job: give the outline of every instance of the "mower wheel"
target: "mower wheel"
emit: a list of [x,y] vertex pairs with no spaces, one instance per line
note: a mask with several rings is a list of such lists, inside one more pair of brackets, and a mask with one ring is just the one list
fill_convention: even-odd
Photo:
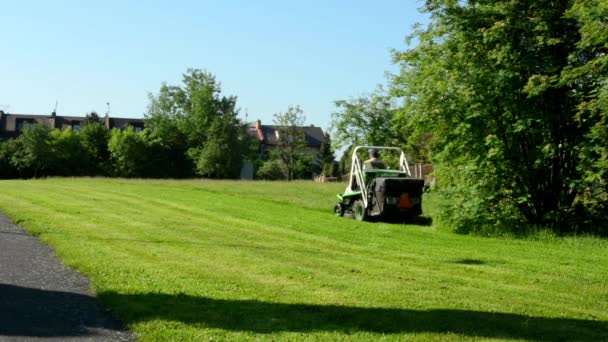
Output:
[[353,203],[353,208],[355,219],[359,221],[365,221],[367,218],[367,213],[366,209],[362,200],[358,200]]
[[334,207],[334,211],[335,215],[339,217],[343,217],[344,215],[344,210],[340,204],[336,204]]

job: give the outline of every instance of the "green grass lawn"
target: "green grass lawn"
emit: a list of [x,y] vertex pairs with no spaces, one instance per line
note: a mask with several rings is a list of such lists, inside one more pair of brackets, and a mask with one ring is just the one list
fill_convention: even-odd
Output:
[[[156,181],[96,179],[52,179],[20,181],[0,181],[0,210],[54,248],[65,264],[89,276],[100,301],[133,329],[142,341],[227,340],[486,340],[608,340],[608,241],[593,238],[531,239],[499,239],[457,235],[429,226],[361,222],[333,216],[331,210],[336,194],[344,189],[343,184],[316,184],[308,182]],[[440,210],[425,206],[424,211]]]

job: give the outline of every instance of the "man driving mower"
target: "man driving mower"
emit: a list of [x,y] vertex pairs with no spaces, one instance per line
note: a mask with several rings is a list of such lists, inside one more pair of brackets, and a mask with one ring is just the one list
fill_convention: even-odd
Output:
[[380,154],[378,149],[373,148],[368,150],[370,158],[370,159],[366,160],[363,165],[363,170],[376,169],[386,169],[386,166],[382,159],[380,159]]

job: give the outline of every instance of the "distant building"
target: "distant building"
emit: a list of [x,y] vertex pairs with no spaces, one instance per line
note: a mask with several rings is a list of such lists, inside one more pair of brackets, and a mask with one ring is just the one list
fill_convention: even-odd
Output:
[[[267,152],[276,147],[279,136],[279,132],[276,125],[262,125],[260,120],[257,120],[249,130],[249,134],[257,139],[260,143],[260,152],[262,156]],[[318,154],[320,152],[321,146],[325,140],[325,136],[322,129],[313,125],[305,126],[298,127],[304,134],[307,152],[314,155]]]
[[[82,123],[86,117],[68,116],[59,116],[54,112],[49,115],[19,114],[11,114],[0,111],[0,138],[7,138],[16,137],[20,135],[24,127],[28,125],[37,123],[48,127],[52,129],[63,129],[72,128],[75,132],[80,128]],[[116,128],[122,130],[130,126],[134,127],[137,132],[144,128],[144,123],[143,119],[131,118],[112,118],[107,115],[101,120],[107,129],[111,129]]]
[[[256,139],[259,143],[259,154],[260,158],[265,158],[272,149],[276,148],[279,135],[279,132],[276,125],[262,125],[260,120],[257,120],[253,125],[248,128],[248,134]],[[304,133],[304,137],[306,144],[306,152],[316,157],[320,153],[321,146],[325,140],[325,136],[322,129],[313,125],[297,127]],[[253,179],[255,170],[254,169],[252,163],[245,163],[241,171],[241,179]]]

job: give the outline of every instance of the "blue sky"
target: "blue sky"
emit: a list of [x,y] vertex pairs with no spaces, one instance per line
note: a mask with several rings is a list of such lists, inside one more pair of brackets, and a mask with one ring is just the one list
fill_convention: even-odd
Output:
[[412,30],[413,23],[426,21],[426,17],[418,12],[421,2],[412,0],[349,1],[345,0],[310,1],[233,0],[219,1],[27,1],[5,1],[0,6],[0,109],[13,113],[48,114],[58,101],[58,115],[82,115],[93,110],[104,115],[109,101],[111,116],[142,117],[148,103],[148,92],[156,93],[162,82],[178,84],[187,68],[200,68],[212,72],[221,83],[224,95],[237,95],[242,119],[247,111],[249,120],[261,119],[263,123],[271,123],[273,114],[286,110],[289,105],[301,105],[309,123],[328,128],[335,100],[356,97],[369,92],[385,81],[385,72],[398,70],[391,63],[390,48],[405,49],[404,39]]

